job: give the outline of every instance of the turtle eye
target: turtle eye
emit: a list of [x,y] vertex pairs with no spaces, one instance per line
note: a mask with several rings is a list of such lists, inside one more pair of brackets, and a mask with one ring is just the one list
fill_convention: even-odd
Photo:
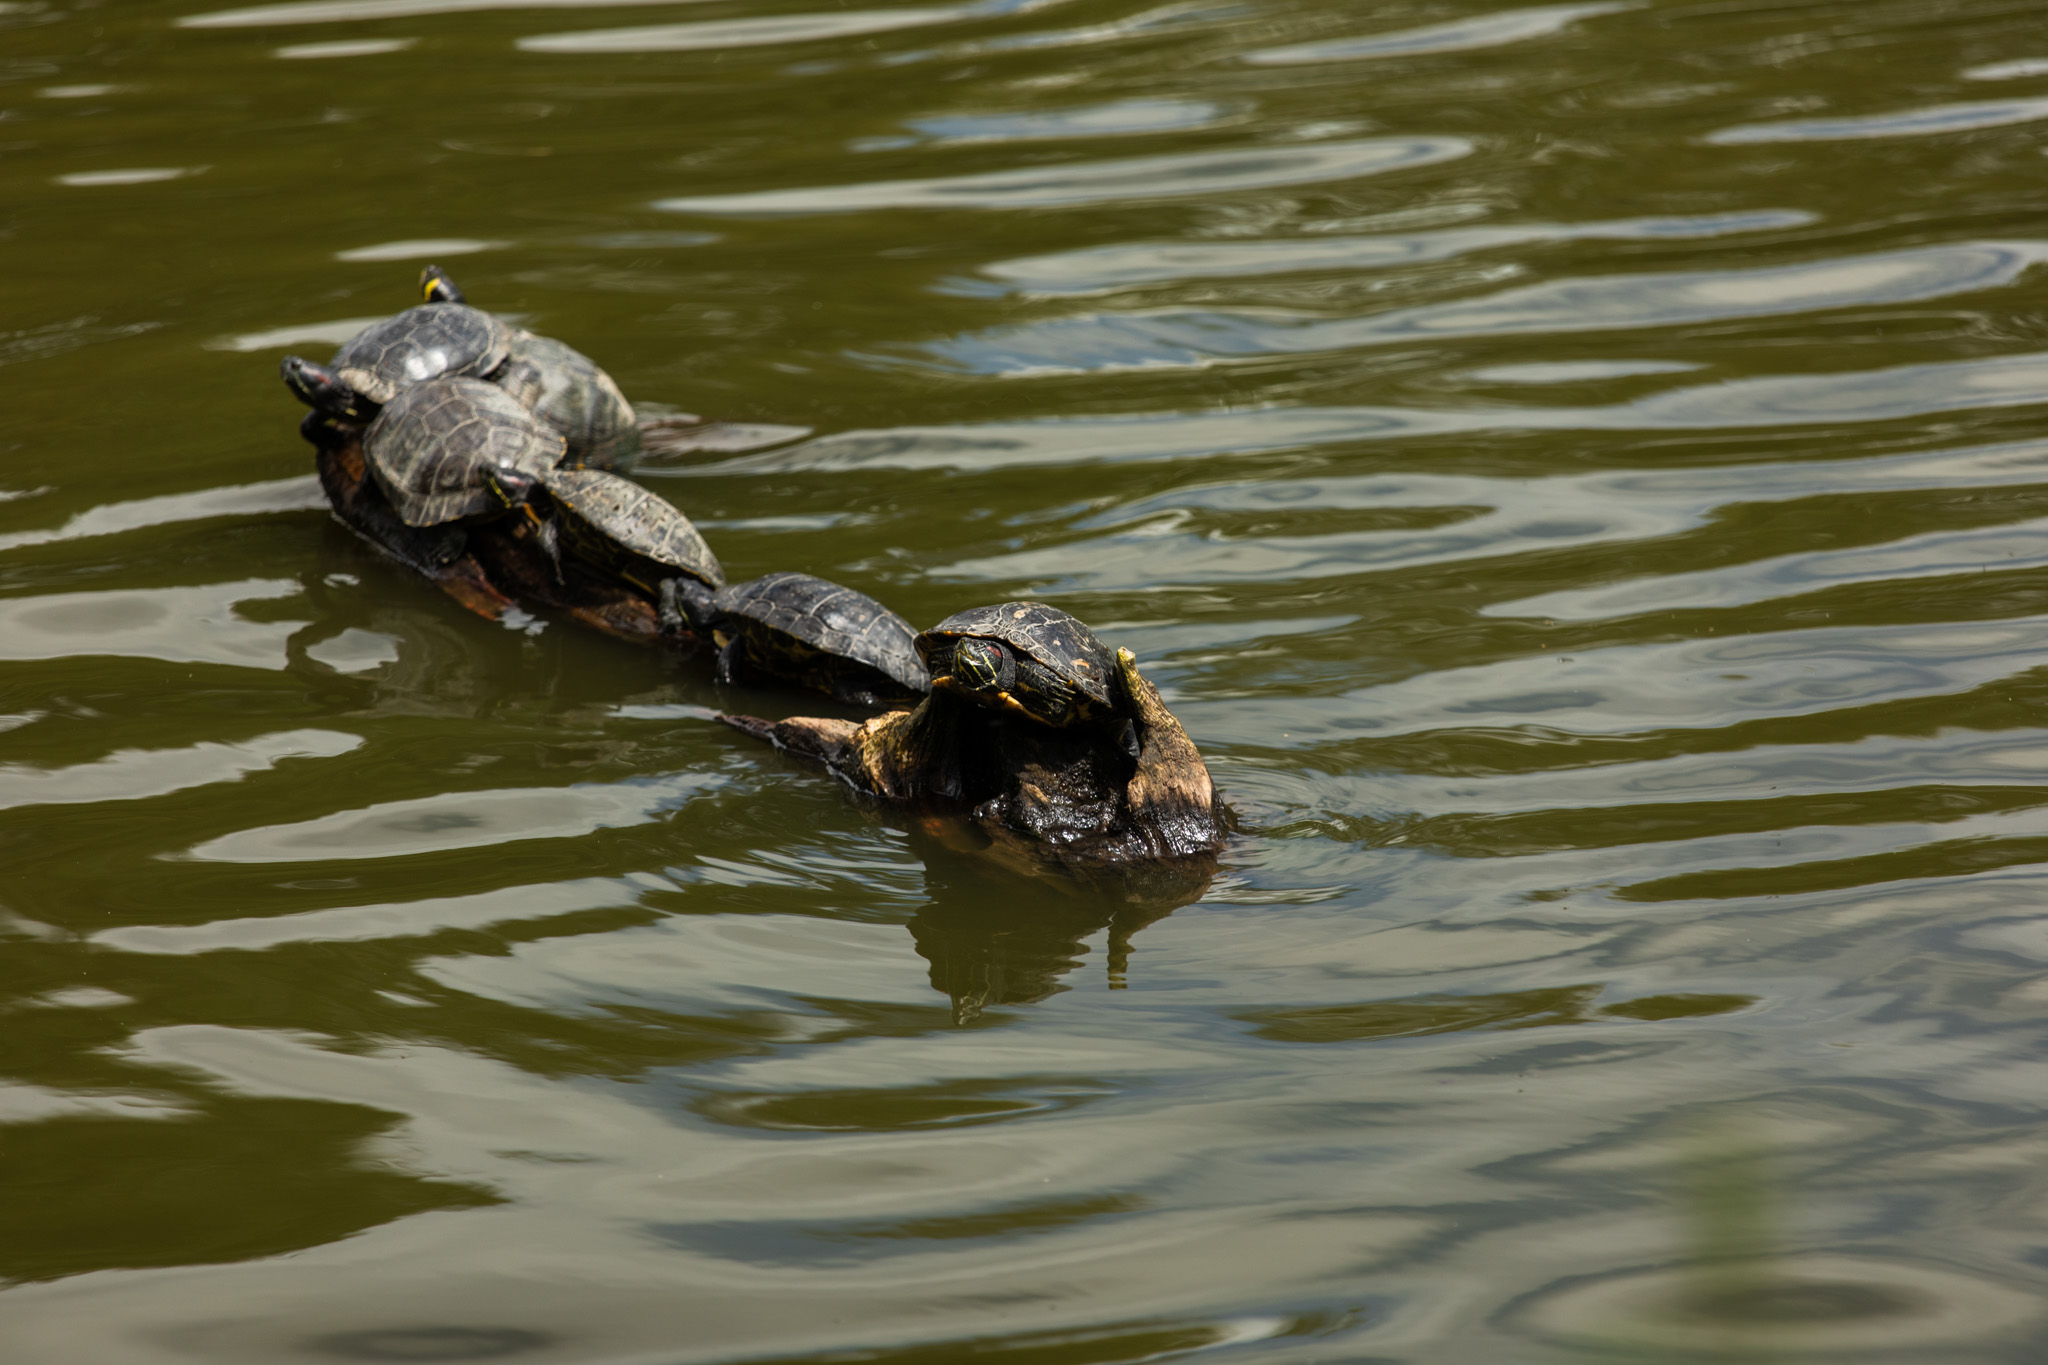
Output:
[[962,685],[976,692],[994,692],[1004,690],[1004,664],[1008,662],[1007,652],[1002,646],[986,641],[969,639],[961,642],[955,651],[952,666],[953,677]]

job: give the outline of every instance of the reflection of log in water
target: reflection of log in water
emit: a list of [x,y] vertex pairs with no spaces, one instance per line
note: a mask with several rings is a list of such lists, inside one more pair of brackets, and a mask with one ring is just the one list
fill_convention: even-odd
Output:
[[956,1023],[969,1023],[992,1006],[1033,1003],[1066,989],[1059,980],[1088,954],[1084,939],[1107,928],[1107,973],[1112,990],[1126,985],[1133,934],[1204,893],[1215,870],[1189,866],[1076,869],[1044,857],[1042,851],[1026,844],[998,855],[983,833],[959,817],[934,816],[918,824],[912,840],[921,847],[931,901],[908,925],[918,952],[930,963],[931,985],[951,999]]

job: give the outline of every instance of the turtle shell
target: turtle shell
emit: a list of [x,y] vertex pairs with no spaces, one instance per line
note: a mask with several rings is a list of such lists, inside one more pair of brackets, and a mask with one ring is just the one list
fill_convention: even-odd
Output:
[[930,679],[915,648],[915,631],[906,620],[868,595],[815,576],[792,572],[777,572],[724,589],[713,598],[721,629],[745,636],[750,660],[767,671],[804,677],[819,669],[820,656],[838,660],[879,672],[909,693],[929,692]]
[[1047,724],[1064,725],[1088,715],[1113,712],[1112,681],[1116,669],[1115,658],[1089,628],[1068,613],[1039,602],[1019,601],[968,609],[950,617],[916,637],[916,647],[934,680],[951,677],[954,651],[963,639],[981,639],[1006,646],[1018,663],[1014,685],[989,699],[992,704],[1010,704]]
[[338,350],[329,366],[340,380],[373,403],[386,404],[407,387],[445,376],[487,376],[500,367],[508,357],[513,330],[492,315],[461,304],[433,303],[417,306],[365,328]]
[[364,435],[364,449],[371,471],[402,519],[412,526],[425,526],[503,511],[503,506],[479,476],[485,466],[508,465],[537,475],[558,463],[564,450],[562,436],[545,426],[501,389],[478,379],[448,376],[402,390],[381,412]]
[[[688,518],[665,499],[624,477],[599,469],[545,468],[537,476],[564,517],[572,549],[585,560],[632,580],[642,561],[651,561],[661,578],[685,573],[714,589],[724,587],[724,573],[714,553]],[[639,584],[654,592],[656,583]]]
[[493,380],[566,438],[569,463],[597,469],[625,470],[639,453],[640,435],[634,410],[610,376],[585,355],[557,340],[521,330],[513,334],[507,362]]

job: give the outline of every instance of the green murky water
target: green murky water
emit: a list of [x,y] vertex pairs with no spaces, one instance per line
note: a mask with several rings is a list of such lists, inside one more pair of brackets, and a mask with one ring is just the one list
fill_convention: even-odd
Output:
[[[2033,1361],[2047,1337],[2048,449],[2048,17],[2037,0],[1466,5],[1325,0],[986,0],[859,7],[808,0],[334,0],[202,13],[199,0],[8,0],[0,31],[0,1354],[10,1362],[1010,1362]],[[733,576],[800,568],[868,589],[921,625],[975,602],[1043,596],[1133,648],[1206,753],[1243,826],[1208,894],[1170,915],[977,867],[709,721],[712,709],[816,710],[794,694],[721,693],[705,670],[551,622],[490,625],[381,561],[326,517],[274,363],[402,306],[425,259],[445,262],[477,301],[590,351],[642,402],[813,434],[645,469],[704,528]]]

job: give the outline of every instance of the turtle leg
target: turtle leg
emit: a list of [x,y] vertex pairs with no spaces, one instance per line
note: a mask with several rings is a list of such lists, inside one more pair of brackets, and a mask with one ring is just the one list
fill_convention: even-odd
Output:
[[719,649],[716,658],[714,681],[722,685],[734,685],[738,680],[738,638],[735,636],[727,640]]
[[541,517],[533,513],[529,506],[528,513],[534,518],[536,540],[548,555],[553,566],[556,581],[558,585],[566,585],[561,555],[559,530],[553,517]]

